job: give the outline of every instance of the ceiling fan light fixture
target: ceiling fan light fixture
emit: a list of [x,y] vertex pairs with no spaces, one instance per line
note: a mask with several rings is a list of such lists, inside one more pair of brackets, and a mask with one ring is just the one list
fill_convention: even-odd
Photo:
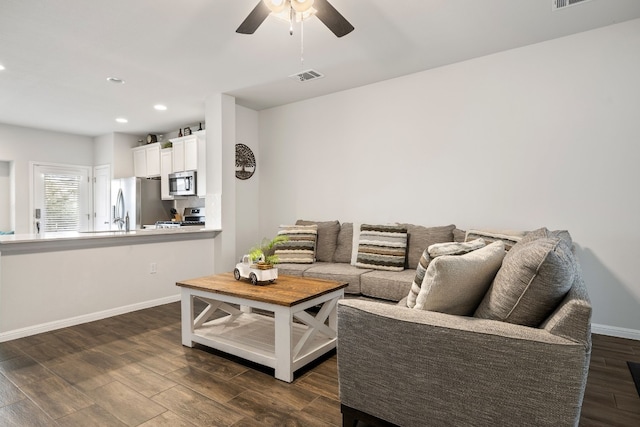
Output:
[[263,0],[263,1],[268,8],[275,14],[282,12],[285,8],[288,2],[288,0]]
[[315,16],[332,32],[338,37],[343,37],[355,29],[327,0],[258,0],[258,3],[236,30],[238,34],[254,34],[257,29],[269,16],[273,16],[283,20],[290,24],[290,32],[292,35],[293,29],[293,23],[303,21],[313,16]]
[[314,0],[290,0],[291,7],[297,12],[299,13],[303,13],[309,10],[313,6]]

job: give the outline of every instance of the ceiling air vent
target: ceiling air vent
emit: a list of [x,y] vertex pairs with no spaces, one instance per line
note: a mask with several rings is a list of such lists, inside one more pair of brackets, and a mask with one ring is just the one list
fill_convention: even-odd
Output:
[[592,0],[552,0],[552,10],[557,10],[576,5],[578,4],[587,2]]
[[324,75],[314,70],[310,69],[310,70],[303,71],[289,76],[289,78],[291,78],[295,80],[300,82],[304,82],[321,78],[325,77],[324,76]]

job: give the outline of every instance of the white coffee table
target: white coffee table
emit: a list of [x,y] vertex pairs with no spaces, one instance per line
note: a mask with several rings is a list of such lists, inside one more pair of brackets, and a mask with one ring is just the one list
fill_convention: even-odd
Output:
[[[336,302],[343,297],[347,283],[282,275],[273,284],[253,285],[246,281],[236,281],[232,272],[177,282],[181,288],[182,344],[188,347],[198,343],[275,369],[275,377],[283,381],[292,382],[294,372],[336,347]],[[194,298],[207,302],[206,308],[196,316],[194,309]],[[253,308],[271,312],[273,316],[255,313]],[[305,310],[320,305],[319,311],[315,315]]]

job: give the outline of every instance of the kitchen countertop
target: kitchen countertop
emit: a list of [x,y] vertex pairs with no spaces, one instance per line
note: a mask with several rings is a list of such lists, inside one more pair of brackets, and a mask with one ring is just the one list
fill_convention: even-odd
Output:
[[106,246],[114,246],[162,242],[169,241],[214,238],[222,230],[216,229],[209,229],[193,226],[172,228],[154,229],[141,229],[129,231],[67,232],[62,232],[35,234],[0,235],[0,254],[7,255],[15,253],[25,253],[40,252]]

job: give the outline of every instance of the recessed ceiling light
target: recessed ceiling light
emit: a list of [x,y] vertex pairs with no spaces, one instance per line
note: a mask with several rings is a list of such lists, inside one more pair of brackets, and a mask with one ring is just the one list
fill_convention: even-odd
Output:
[[5,70],[5,67],[4,66],[0,64],[0,71]]
[[125,82],[125,81],[119,78],[115,77],[108,77],[106,80],[112,83],[120,84],[124,84]]
[[117,121],[115,122],[122,123],[128,123],[128,119],[121,117],[114,119]]
[[162,104],[156,104],[155,106],[154,104],[154,109],[155,109],[159,111],[163,111],[167,110],[167,106],[166,106]]

